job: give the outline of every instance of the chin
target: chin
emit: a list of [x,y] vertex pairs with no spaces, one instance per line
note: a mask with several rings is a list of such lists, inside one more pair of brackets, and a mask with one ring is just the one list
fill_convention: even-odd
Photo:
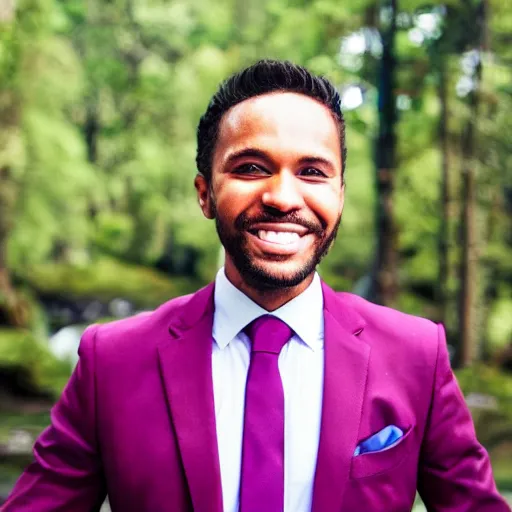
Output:
[[299,285],[314,272],[316,265],[312,264],[300,264],[289,262],[280,261],[280,262],[274,260],[273,262],[258,262],[247,267],[239,270],[244,279],[256,288],[263,289],[291,288]]

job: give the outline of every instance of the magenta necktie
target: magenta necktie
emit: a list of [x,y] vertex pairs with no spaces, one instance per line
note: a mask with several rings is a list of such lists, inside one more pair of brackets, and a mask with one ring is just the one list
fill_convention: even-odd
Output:
[[242,458],[241,482],[240,497],[240,512],[283,512],[284,504],[284,393],[278,366],[278,359],[280,351],[292,335],[292,331],[284,322],[273,316],[265,315],[252,322],[245,330],[251,341],[252,349],[246,387]]

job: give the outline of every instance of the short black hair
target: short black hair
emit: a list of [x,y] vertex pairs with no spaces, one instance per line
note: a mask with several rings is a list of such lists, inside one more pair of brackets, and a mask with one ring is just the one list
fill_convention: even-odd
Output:
[[312,98],[329,108],[338,126],[339,132],[343,174],[344,175],[347,150],[345,143],[345,124],[341,108],[341,100],[338,92],[331,82],[324,77],[314,75],[305,68],[287,61],[269,60],[261,60],[233,75],[223,82],[210,101],[206,111],[200,119],[197,131],[197,147],[196,162],[198,171],[210,182],[214,150],[218,137],[220,122],[223,116],[230,108],[243,101],[253,97],[274,92],[292,92],[302,94]]

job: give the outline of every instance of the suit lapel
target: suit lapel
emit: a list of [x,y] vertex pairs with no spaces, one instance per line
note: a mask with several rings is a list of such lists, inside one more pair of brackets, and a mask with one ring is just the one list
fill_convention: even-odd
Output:
[[[222,492],[216,430],[211,359],[212,350],[213,300],[213,284],[194,294],[185,305],[180,306],[169,328],[170,338],[159,345],[160,363],[169,410],[177,438],[190,491],[194,512],[223,512]],[[314,485],[312,512],[338,512],[342,507],[344,490],[348,477],[354,449],[356,445],[368,370],[370,347],[356,336],[364,329],[364,321],[347,301],[337,295],[323,283],[324,307],[324,338],[325,356],[324,385],[320,437]]]
[[176,435],[191,496],[194,512],[222,512],[222,493],[216,429],[211,362],[212,346],[213,302],[213,284],[196,293],[177,313],[169,328],[171,338],[159,346],[160,363],[169,409]]
[[325,355],[324,386],[320,437],[313,495],[313,512],[337,512],[342,509],[343,493],[349,474],[350,466],[356,444],[364,397],[370,352],[370,347],[356,336],[364,329],[364,321],[352,307],[323,283],[324,307],[324,343]]

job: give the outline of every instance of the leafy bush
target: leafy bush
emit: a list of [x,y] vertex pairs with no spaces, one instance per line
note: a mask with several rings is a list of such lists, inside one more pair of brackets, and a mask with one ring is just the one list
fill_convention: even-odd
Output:
[[40,295],[53,294],[69,298],[87,298],[96,299],[106,303],[116,298],[121,298],[131,301],[137,308],[153,308],[174,297],[194,291],[202,284],[186,278],[169,278],[164,274],[149,268],[125,263],[105,257],[84,266],[50,263],[42,264],[19,270],[17,275]]
[[69,364],[55,358],[51,353],[45,343],[37,338],[29,331],[17,329],[0,329],[0,367],[18,369],[24,375],[30,386],[50,393],[56,397],[60,394],[65,384],[69,378],[70,370]]

